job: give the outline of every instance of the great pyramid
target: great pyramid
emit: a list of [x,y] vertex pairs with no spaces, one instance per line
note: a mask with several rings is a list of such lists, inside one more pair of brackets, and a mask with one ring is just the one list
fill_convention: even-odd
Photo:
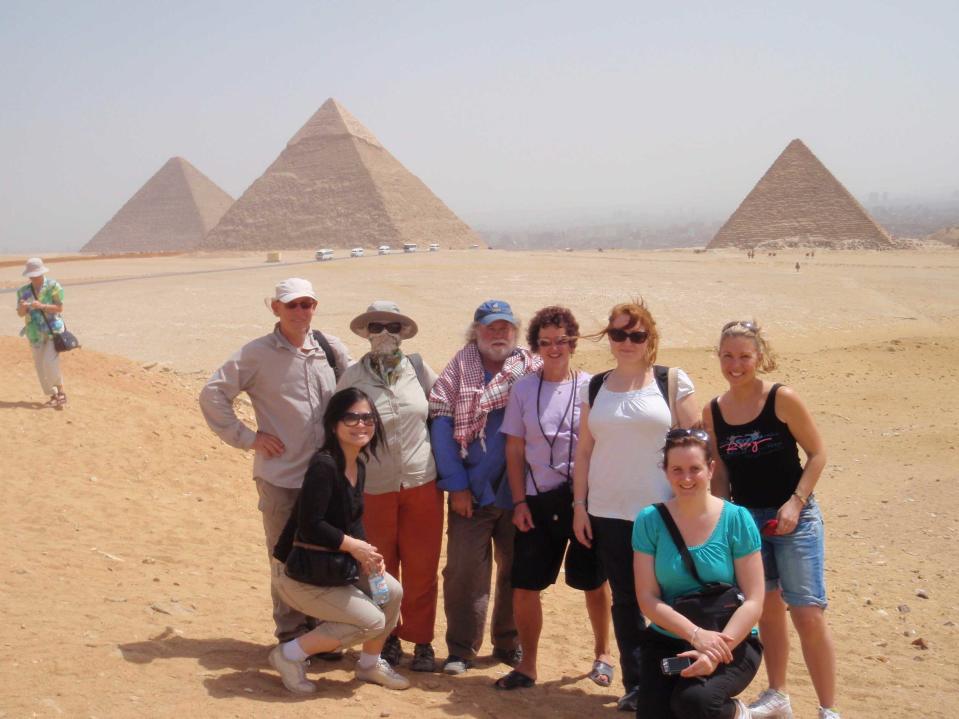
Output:
[[751,247],[796,242],[802,245],[856,249],[877,249],[894,247],[894,240],[866,211],[800,139],[793,139],[714,237],[708,247]]
[[121,208],[113,217],[80,251],[94,253],[184,251],[195,250],[208,232],[217,223],[234,201],[231,197],[183,158],[173,157],[164,164]]
[[253,250],[258,249],[315,249],[321,247],[342,247],[390,245],[437,242],[445,247],[467,247],[480,241],[473,231],[381,145],[375,136],[334,99],[330,97],[288,143],[283,151],[259,178],[255,180],[206,237],[203,249]]

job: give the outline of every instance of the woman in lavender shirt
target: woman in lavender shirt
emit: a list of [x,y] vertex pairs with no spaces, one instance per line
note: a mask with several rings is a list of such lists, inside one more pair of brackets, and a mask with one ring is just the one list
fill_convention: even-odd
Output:
[[607,688],[614,677],[609,635],[610,615],[610,595],[605,575],[593,551],[580,544],[572,534],[572,476],[580,413],[577,394],[589,381],[590,375],[570,368],[579,327],[570,310],[554,305],[538,311],[530,322],[527,338],[531,350],[543,357],[543,370],[518,381],[512,389],[500,431],[506,435],[507,472],[514,505],[513,522],[516,528],[512,574],[514,615],[524,655],[514,670],[494,683],[497,689],[529,688],[537,680],[537,651],[543,622],[540,592],[555,583],[565,558],[565,582],[573,588],[583,590],[594,635],[594,661],[589,677],[596,683]]

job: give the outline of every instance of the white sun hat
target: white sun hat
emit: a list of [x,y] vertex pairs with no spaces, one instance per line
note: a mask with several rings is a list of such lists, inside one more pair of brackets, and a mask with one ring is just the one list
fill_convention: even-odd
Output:
[[33,278],[41,276],[49,272],[48,268],[44,265],[42,258],[35,257],[27,260],[24,271],[23,271],[22,275],[29,278]]

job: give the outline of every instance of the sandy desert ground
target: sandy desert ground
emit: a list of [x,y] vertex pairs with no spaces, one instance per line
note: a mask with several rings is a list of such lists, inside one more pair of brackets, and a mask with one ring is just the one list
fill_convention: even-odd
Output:
[[[655,312],[664,338],[661,360],[688,370],[704,403],[723,386],[710,345],[724,320],[757,317],[766,324],[783,357],[776,378],[797,388],[812,408],[828,444],[830,462],[817,493],[826,513],[831,616],[838,649],[843,717],[956,716],[959,581],[951,548],[959,538],[958,355],[959,347],[959,251],[847,253],[818,251],[812,260],[795,251],[748,261],[738,252],[572,253],[443,252],[314,263],[307,253],[284,253],[284,265],[266,265],[261,254],[101,260],[50,265],[67,290],[67,322],[85,346],[63,359],[71,406],[64,412],[40,409],[41,397],[10,290],[21,283],[18,266],[0,268],[0,350],[0,443],[5,491],[0,539],[7,558],[0,567],[0,717],[307,717],[323,711],[345,717],[551,717],[614,716],[615,694],[587,681],[591,642],[581,597],[561,584],[548,591],[539,684],[532,690],[502,694],[489,687],[507,668],[487,661],[462,677],[412,674],[413,689],[399,694],[353,681],[350,660],[318,667],[321,692],[308,700],[287,694],[265,660],[271,643],[266,564],[248,455],[221,444],[206,428],[196,406],[196,392],[206,375],[240,344],[271,329],[272,320],[262,301],[277,280],[294,274],[312,279],[321,297],[317,326],[343,338],[358,356],[364,347],[346,326],[374,298],[393,298],[422,328],[409,344],[439,371],[458,345],[474,307],[488,297],[506,298],[523,317],[553,301],[572,306],[585,331],[599,328],[609,305],[641,293]],[[815,699],[796,650],[790,671],[797,717],[814,717]],[[586,342],[576,356],[583,368],[597,371],[611,361],[604,347]],[[435,645],[442,657],[444,622],[440,615]]]

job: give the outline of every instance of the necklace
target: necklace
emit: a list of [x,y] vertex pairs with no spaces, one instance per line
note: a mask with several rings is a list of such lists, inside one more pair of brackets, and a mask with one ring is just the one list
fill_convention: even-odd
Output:
[[574,403],[578,386],[578,374],[570,369],[570,376],[573,381],[573,386],[568,403],[552,437],[548,436],[542,424],[541,399],[541,392],[544,380],[544,374],[542,369],[539,374],[539,382],[537,392],[537,403],[536,408],[537,422],[540,430],[550,449],[549,469],[557,470],[553,456],[554,446],[568,416],[570,417],[569,424],[570,438],[568,459],[566,467],[566,480],[570,481],[570,466],[572,462],[573,430],[575,415]]

